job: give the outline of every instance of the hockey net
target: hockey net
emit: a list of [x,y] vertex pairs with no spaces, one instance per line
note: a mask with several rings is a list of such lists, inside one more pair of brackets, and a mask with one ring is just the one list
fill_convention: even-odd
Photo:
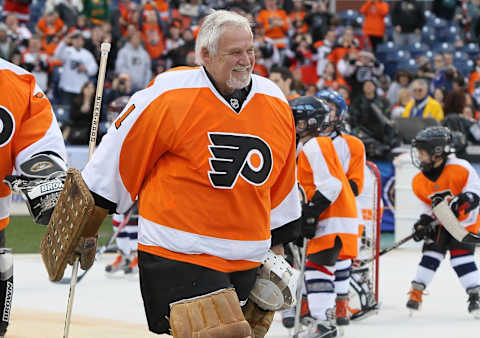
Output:
[[379,261],[380,239],[380,231],[382,214],[381,191],[381,178],[380,173],[377,167],[373,162],[367,161],[363,191],[357,199],[358,204],[363,220],[363,230],[361,234],[359,245],[359,255],[357,259],[353,260],[352,265],[349,296],[350,300],[350,309],[352,313],[352,319],[362,319],[370,314],[374,314],[378,308],[379,298]]

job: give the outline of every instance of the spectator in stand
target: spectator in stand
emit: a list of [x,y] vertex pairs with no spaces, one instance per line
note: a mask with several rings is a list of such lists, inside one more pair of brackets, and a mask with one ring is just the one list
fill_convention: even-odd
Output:
[[113,30],[112,34],[116,39],[120,39],[122,37],[126,35],[128,26],[130,24],[136,24],[138,21],[138,17],[134,20],[134,13],[136,12],[138,5],[134,2],[130,0],[119,0],[116,7],[111,8],[110,13],[110,18],[109,22],[112,24]]
[[303,34],[307,32],[309,28],[304,19],[305,19],[306,13],[303,0],[293,0],[293,9],[288,15],[290,30],[289,35],[294,35],[298,33]]
[[115,63],[115,73],[119,74],[124,73],[129,75],[131,82],[131,89],[135,92],[145,88],[152,79],[151,64],[150,57],[142,45],[141,36],[141,32],[136,32],[131,37],[129,42],[119,50]]
[[337,92],[341,94],[348,106],[351,102],[350,97],[350,89],[346,86],[340,86],[337,90]]
[[322,75],[328,62],[328,56],[332,51],[333,47],[334,47],[337,36],[335,30],[331,29],[326,33],[324,40],[320,41],[316,41],[314,44],[314,48],[316,48],[317,70],[317,75],[320,76]]
[[344,78],[338,74],[335,66],[332,62],[328,62],[326,66],[324,71],[315,85],[320,89],[330,89],[335,91],[341,86],[348,86],[348,85]]
[[175,18],[170,24],[168,34],[165,40],[165,45],[164,56],[167,61],[167,67],[170,68],[173,63],[172,59],[176,58],[175,53],[178,47],[182,46],[185,43],[181,36],[181,21]]
[[444,88],[447,93],[453,88],[453,84],[455,79],[459,75],[458,72],[454,66],[447,66],[442,70],[436,73],[436,74],[431,84],[431,91],[432,91],[437,88],[440,87]]
[[475,69],[470,73],[468,82],[468,91],[472,96],[476,88],[480,88],[480,55],[477,55],[475,59]]
[[405,111],[402,115],[402,117],[421,117],[425,118],[430,117],[434,118],[439,122],[444,119],[444,114],[441,104],[428,95],[428,83],[423,79],[417,79],[412,82],[411,88],[413,95],[413,100],[410,101],[405,108]]
[[193,33],[190,28],[186,28],[182,34],[182,39],[184,40],[184,44],[179,47],[175,49],[174,56],[172,59],[172,67],[180,66],[184,66],[188,64],[187,58],[190,53],[194,51],[195,46],[195,42]]
[[400,88],[398,91],[397,99],[396,103],[392,106],[391,111],[391,115],[392,119],[399,117],[404,113],[406,105],[412,98],[412,94],[410,88],[406,87],[407,88]]
[[70,125],[65,128],[64,133],[64,137],[68,143],[75,145],[88,145],[90,133],[96,86],[92,81],[86,81],[81,88],[80,93],[73,96],[70,111]]
[[32,34],[25,24],[19,22],[18,18],[15,15],[11,14],[5,18],[5,23],[8,29],[7,33],[17,45],[21,53],[25,50],[29,40],[32,36]]
[[112,102],[116,99],[122,96],[129,96],[133,94],[131,84],[130,78],[128,74],[118,74],[113,79],[111,88],[105,88],[104,102],[103,104],[106,108]]
[[89,81],[89,79],[97,74],[98,66],[93,55],[89,51],[84,48],[84,39],[82,33],[78,31],[74,31],[68,34],[59,44],[54,54],[54,57],[63,63],[63,70],[60,75],[59,83],[60,95],[60,104],[71,105],[73,97],[81,92],[81,89],[85,83]]
[[84,14],[93,25],[99,25],[109,20],[109,0],[83,0],[83,9],[82,14]]
[[352,96],[352,101],[360,93],[365,81],[372,81],[377,82],[379,78],[383,73],[383,64],[377,61],[373,53],[365,51],[355,52],[357,51],[351,51],[348,55],[339,62],[337,68],[338,72],[343,76],[351,88]]
[[289,24],[288,17],[286,13],[283,9],[278,9],[278,0],[265,0],[265,9],[263,9],[257,14],[256,21],[263,24],[265,28],[265,36],[271,38],[274,42],[276,47],[280,50],[285,49],[288,45],[287,34],[289,30]]
[[17,46],[17,45],[8,35],[8,29],[6,25],[2,22],[0,22],[0,57],[6,60],[10,60],[14,54],[19,53]]
[[352,129],[352,133],[363,141],[366,147],[367,158],[383,157],[390,153],[391,148],[398,145],[398,140],[395,129],[390,118],[390,105],[387,99],[381,96],[377,95],[377,90],[375,82],[371,80],[363,82],[360,94],[353,99],[349,110],[349,123]]
[[393,35],[394,42],[400,47],[406,47],[416,42],[421,42],[421,30],[425,24],[425,20],[424,9],[420,1],[413,0],[395,1],[391,12],[391,18],[393,26],[395,27]]
[[338,40],[332,51],[328,56],[328,60],[334,63],[338,68],[338,62],[344,58],[348,54],[351,52],[359,52],[359,44],[358,40],[354,36],[354,32],[352,26],[347,26],[344,30],[343,34]]
[[[117,43],[119,41],[112,41],[112,36],[108,29],[110,26],[105,24],[92,27],[90,34],[90,38],[85,38],[84,48],[90,52],[94,57],[98,65],[101,57],[101,44],[104,42],[110,42],[111,46],[109,54],[109,59],[115,60],[118,52]],[[109,72],[114,70],[115,62],[107,62],[107,71]]]
[[42,90],[42,91],[46,92],[48,88],[49,64],[49,58],[48,54],[41,49],[42,44],[41,41],[41,36],[35,35],[31,37],[28,43],[28,48],[22,52],[22,56],[21,67],[32,73],[34,76],[37,84]]
[[276,64],[280,64],[280,54],[273,40],[265,35],[265,29],[263,23],[257,22],[254,28],[254,45],[260,54],[262,59],[256,59],[256,64],[261,63],[268,70],[272,65]]
[[399,101],[399,97],[398,97],[400,89],[404,88],[408,88],[410,84],[413,79],[413,74],[409,70],[405,69],[398,69],[395,75],[395,78],[388,89],[386,97],[391,104],[395,104]]
[[439,87],[435,89],[433,93],[433,98],[438,102],[439,102],[443,109],[444,107],[444,106],[446,94],[444,89],[440,87]]
[[294,100],[300,96],[296,91],[292,89],[292,85],[294,80],[292,72],[288,68],[280,66],[275,65],[271,67],[270,72],[269,79],[275,83],[281,90],[285,96],[288,101]]
[[142,39],[144,43],[146,49],[152,60],[158,59],[162,56],[164,49],[162,23],[160,12],[157,8],[155,2],[148,2],[140,9],[139,16],[139,21],[138,25],[139,29],[142,33]]
[[384,18],[388,15],[389,9],[389,5],[385,1],[381,0],[367,0],[360,9],[360,11],[365,17],[363,24],[363,33],[369,37],[370,43],[374,53],[377,45],[382,42],[385,34],[385,23]]
[[82,12],[83,8],[83,4],[82,0],[51,0],[47,2],[46,7],[48,11],[54,9],[56,10],[60,18],[68,28],[75,26],[77,19],[78,15]]
[[460,28],[460,39],[468,42],[472,41],[476,41],[478,37],[474,31],[474,23],[478,20],[479,16],[479,7],[477,1],[467,0],[461,0],[461,3],[456,8],[454,19],[458,24]]
[[67,31],[67,28],[59,17],[57,12],[54,10],[46,12],[44,16],[38,21],[36,27],[36,31],[42,38],[42,47],[49,55],[53,55],[54,52],[58,44],[64,35]]
[[444,111],[444,115],[445,117],[449,115],[456,114],[461,114],[463,111],[466,104],[466,100],[464,90],[462,89],[456,89],[451,91],[447,94],[447,95],[445,99]]
[[452,21],[455,15],[458,1],[456,0],[433,0],[433,2],[431,6],[431,10],[434,15],[438,18],[440,18],[449,21]]
[[76,23],[74,26],[69,28],[68,33],[75,31],[73,30],[77,30],[81,32],[85,39],[89,39],[91,36],[91,25],[88,19],[85,15],[81,14],[79,15],[78,15],[76,19]]
[[[325,38],[326,34],[331,28],[333,16],[328,10],[328,1],[322,0],[317,1],[310,1],[307,7],[307,2],[305,2],[307,13],[304,19],[305,23],[308,25],[310,33],[314,42],[318,42]],[[335,38],[337,35],[335,33]]]
[[418,68],[416,75],[417,78],[421,78],[424,79],[430,84],[434,77],[435,77],[435,73],[433,69],[432,65],[428,57],[424,55],[418,57],[416,61]]
[[4,0],[2,12],[4,18],[5,17],[10,14],[14,15],[18,18],[20,22],[24,23],[28,23],[30,20],[30,6],[33,0]]

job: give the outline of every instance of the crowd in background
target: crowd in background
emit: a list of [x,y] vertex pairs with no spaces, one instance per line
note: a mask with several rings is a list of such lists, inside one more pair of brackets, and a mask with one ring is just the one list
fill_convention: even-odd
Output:
[[277,83],[289,99],[299,95],[315,95],[319,90],[327,88],[339,91],[350,105],[349,114],[346,118],[351,131],[365,141],[368,158],[388,158],[394,148],[410,140],[401,120],[424,120],[425,125],[442,124],[464,134],[463,144],[480,142],[480,129],[477,123],[480,108],[480,49],[477,42],[480,35],[479,0],[389,1],[372,0],[363,2],[359,10],[335,11],[330,8],[331,1],[277,0],[254,1],[249,0],[3,0],[0,27],[0,56],[32,72],[52,102],[68,144],[87,144],[101,47],[103,40],[111,43],[104,94],[100,133],[104,131],[132,93],[147,86],[155,75],[175,66],[195,66],[194,51],[195,38],[204,16],[212,9],[230,9],[247,16],[253,25],[256,60],[255,73],[269,78]]

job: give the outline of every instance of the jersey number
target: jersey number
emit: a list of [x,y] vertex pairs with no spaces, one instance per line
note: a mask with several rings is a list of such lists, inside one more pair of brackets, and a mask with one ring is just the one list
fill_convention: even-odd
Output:
[[135,109],[135,105],[133,103],[115,122],[115,126],[118,130],[119,129],[122,123],[129,114]]
[[8,144],[14,133],[15,125],[15,121],[13,115],[4,107],[0,106],[0,148]]

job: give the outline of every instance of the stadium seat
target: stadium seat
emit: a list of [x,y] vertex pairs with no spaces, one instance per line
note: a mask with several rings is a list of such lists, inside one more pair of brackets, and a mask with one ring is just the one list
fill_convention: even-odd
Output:
[[425,128],[433,126],[440,126],[439,122],[435,119],[430,117],[428,118],[416,117],[412,118],[408,117],[396,117],[394,121],[396,128],[399,134],[402,138],[404,143],[409,144],[411,143],[412,139],[416,136],[418,132]]
[[56,104],[58,105],[53,105],[52,108],[56,117],[58,123],[61,130],[62,130],[67,126],[71,124],[70,115],[70,106],[68,105],[62,105]]
[[350,26],[357,25],[357,21],[356,23],[357,18],[361,15],[359,11],[349,9],[338,13],[338,17],[342,20],[342,24],[346,26]]
[[419,42],[418,42],[409,46],[408,51],[410,52],[410,56],[415,59],[420,56],[425,54],[428,51],[429,47],[425,44],[423,44]]
[[464,52],[469,54],[471,59],[477,55],[480,54],[480,48],[478,45],[478,43],[471,42],[464,46],[463,50]]
[[452,44],[457,40],[460,38],[459,35],[459,29],[455,26],[448,26],[436,30],[436,36],[438,37],[438,41],[445,42]]
[[378,44],[376,49],[375,54],[378,60],[383,63],[386,62],[387,53],[388,54],[397,51],[398,49],[394,43],[393,41],[389,41],[382,43]]
[[454,59],[454,65],[458,72],[459,71],[464,77],[468,77],[475,67],[475,62],[469,59],[465,60],[460,60],[458,61]]
[[402,60],[397,63],[396,69],[406,69],[414,73],[415,73],[418,71],[418,67],[417,63],[415,59],[405,59],[407,60]]
[[454,57],[455,61],[459,61],[464,60],[464,61],[469,59],[469,55],[463,51],[460,50],[456,50],[454,53]]
[[436,53],[443,53],[448,52],[453,54],[454,52],[454,50],[453,45],[447,42],[443,42],[433,46],[433,51]]

